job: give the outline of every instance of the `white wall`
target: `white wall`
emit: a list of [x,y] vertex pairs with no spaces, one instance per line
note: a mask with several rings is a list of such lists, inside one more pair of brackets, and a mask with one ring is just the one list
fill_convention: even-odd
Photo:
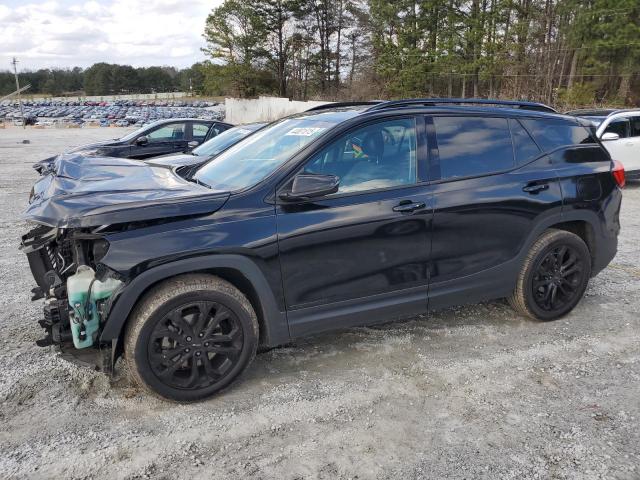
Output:
[[331,102],[319,101],[292,101],[286,98],[260,96],[258,99],[244,99],[226,98],[225,103],[226,121],[233,124],[242,124],[256,122],[273,121],[288,115],[305,111],[315,106],[325,104]]

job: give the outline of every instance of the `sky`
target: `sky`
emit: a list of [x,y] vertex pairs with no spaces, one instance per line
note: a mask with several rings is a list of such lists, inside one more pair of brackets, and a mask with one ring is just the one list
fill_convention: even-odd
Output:
[[205,58],[200,50],[205,44],[202,34],[207,16],[223,0],[112,0],[92,1],[0,0],[0,71],[11,68],[10,61],[13,56],[18,57],[18,70],[58,67],[87,67],[97,62],[116,63],[138,66],[164,65],[184,68]]

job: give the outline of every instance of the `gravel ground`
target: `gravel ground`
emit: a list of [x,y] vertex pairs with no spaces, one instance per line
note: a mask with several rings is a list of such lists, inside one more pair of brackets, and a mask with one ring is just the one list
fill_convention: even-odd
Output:
[[640,185],[629,185],[624,195],[619,253],[611,265],[590,283],[585,300],[565,319],[545,324],[519,318],[502,301],[452,309],[402,323],[372,328],[359,328],[312,338],[259,355],[240,382],[223,394],[205,403],[183,406],[160,401],[138,392],[122,375],[111,381],[105,376],[65,362],[51,349],[36,348],[34,341],[43,335],[36,322],[41,316],[41,302],[30,303],[29,289],[34,285],[25,258],[17,249],[20,235],[27,227],[18,217],[36,176],[29,164],[70,146],[122,134],[121,129],[25,130],[10,128],[0,131],[0,282],[0,478],[183,478],[206,479],[275,478],[289,479],[382,478],[527,479],[531,478],[640,479],[640,241]]

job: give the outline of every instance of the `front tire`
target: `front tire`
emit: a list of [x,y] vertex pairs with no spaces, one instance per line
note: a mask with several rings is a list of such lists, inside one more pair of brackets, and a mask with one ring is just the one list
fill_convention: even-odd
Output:
[[215,276],[203,274],[188,274],[170,279],[151,289],[136,306],[131,316],[125,332],[125,363],[134,382],[149,391],[166,399],[181,402],[197,401],[209,397],[226,387],[246,369],[255,356],[258,343],[258,324],[255,312],[247,298],[236,288],[228,282]]
[[588,248],[582,239],[574,234],[563,230],[549,229],[538,238],[527,255],[519,274],[513,294],[508,299],[509,303],[518,313],[538,320],[547,321],[559,318],[571,311],[584,295],[591,272],[591,256]]

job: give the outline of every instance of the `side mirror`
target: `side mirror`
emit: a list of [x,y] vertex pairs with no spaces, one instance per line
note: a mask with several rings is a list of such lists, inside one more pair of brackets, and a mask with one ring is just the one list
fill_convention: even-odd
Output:
[[333,175],[303,174],[296,175],[293,180],[291,191],[282,193],[279,196],[280,199],[288,201],[302,201],[327,195],[337,192],[339,187],[339,177]]
[[608,141],[617,140],[620,138],[619,134],[612,132],[606,132],[601,136],[601,140],[604,141]]
[[188,145],[187,143],[189,149],[192,149],[196,147],[200,144],[198,141],[194,140],[190,141],[189,140]]
[[147,145],[149,142],[148,137],[143,135],[143,136],[138,137],[136,140],[136,144],[142,146]]

